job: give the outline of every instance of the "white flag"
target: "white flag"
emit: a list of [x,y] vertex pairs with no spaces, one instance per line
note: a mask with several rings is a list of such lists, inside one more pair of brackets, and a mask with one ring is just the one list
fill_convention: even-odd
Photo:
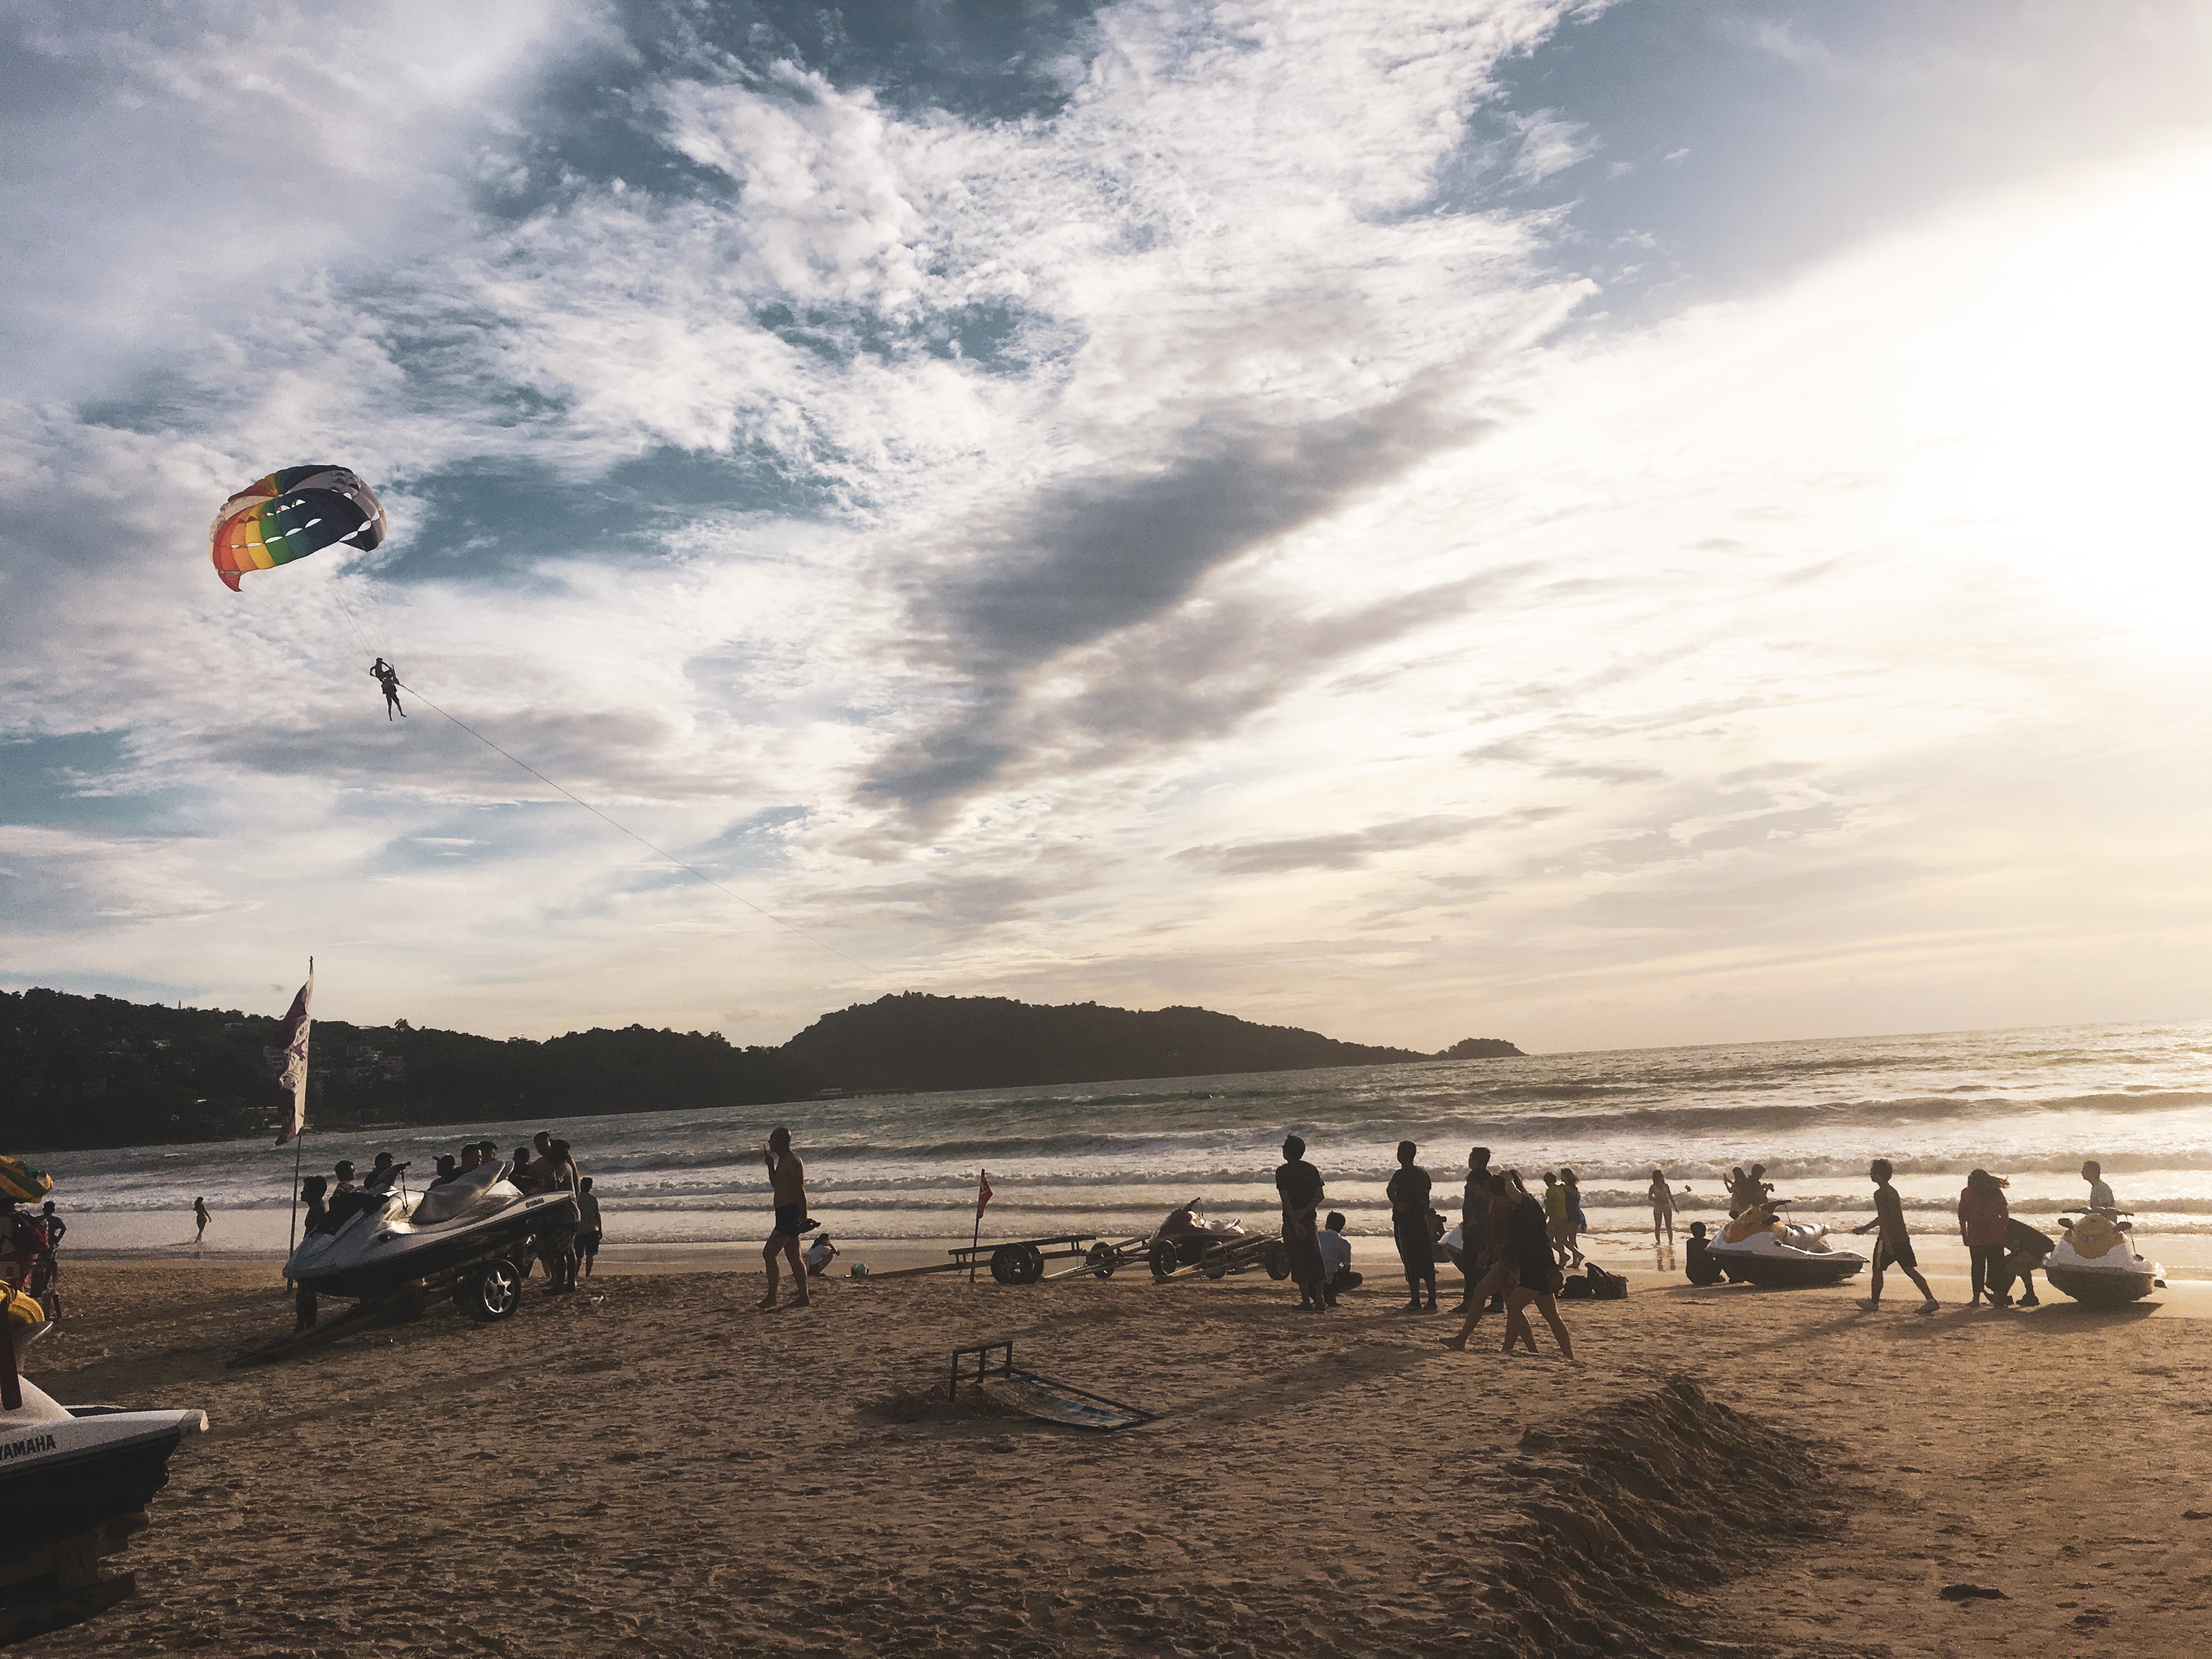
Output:
[[309,977],[295,996],[283,1024],[284,1060],[276,1081],[292,1091],[293,1101],[289,1117],[276,1143],[279,1146],[290,1143],[305,1127],[305,1104],[307,1083],[313,971],[311,961]]

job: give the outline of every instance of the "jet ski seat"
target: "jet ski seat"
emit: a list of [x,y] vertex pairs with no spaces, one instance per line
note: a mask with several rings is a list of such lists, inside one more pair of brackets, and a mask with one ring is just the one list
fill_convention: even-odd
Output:
[[435,1225],[496,1211],[524,1196],[520,1190],[505,1179],[505,1165],[493,1162],[425,1192],[417,1201],[410,1220],[416,1228]]

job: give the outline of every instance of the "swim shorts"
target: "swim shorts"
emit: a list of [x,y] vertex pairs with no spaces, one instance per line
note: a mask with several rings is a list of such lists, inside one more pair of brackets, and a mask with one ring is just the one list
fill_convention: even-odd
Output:
[[775,1210],[775,1230],[777,1234],[798,1237],[805,1229],[805,1208],[803,1205],[778,1206]]
[[1908,1237],[1893,1243],[1886,1239],[1878,1240],[1874,1261],[1876,1270],[1892,1264],[1917,1270],[1917,1255]]
[[576,1241],[578,1249],[586,1256],[595,1255],[602,1238],[602,1232],[599,1231],[591,1231],[580,1233]]

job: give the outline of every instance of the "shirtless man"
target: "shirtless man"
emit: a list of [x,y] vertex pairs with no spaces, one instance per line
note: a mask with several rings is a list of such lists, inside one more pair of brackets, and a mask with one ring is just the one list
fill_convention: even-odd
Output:
[[1869,1177],[1875,1184],[1875,1219],[1852,1230],[1855,1236],[1879,1231],[1871,1267],[1869,1297],[1859,1304],[1869,1311],[1879,1310],[1885,1267],[1896,1265],[1921,1292],[1924,1299],[1917,1313],[1932,1316],[1940,1305],[1920,1272],[1902,1209],[1900,1197],[1892,1184],[1893,1168],[1887,1160],[1875,1160],[1869,1165]]
[[801,1257],[799,1241],[806,1218],[804,1163],[792,1149],[789,1129],[780,1126],[772,1132],[763,1158],[772,1182],[775,1224],[763,1249],[768,1291],[758,1306],[764,1310],[775,1307],[780,1270],[779,1255],[787,1258],[796,1294],[791,1305],[811,1306],[805,1268]]

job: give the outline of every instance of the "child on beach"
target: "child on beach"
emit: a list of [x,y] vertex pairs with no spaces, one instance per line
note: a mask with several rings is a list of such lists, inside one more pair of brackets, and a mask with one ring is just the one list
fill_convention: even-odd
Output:
[[1891,1182],[1894,1170],[1887,1160],[1875,1160],[1869,1166],[1869,1177],[1875,1183],[1875,1219],[1851,1231],[1856,1236],[1880,1230],[1870,1271],[1869,1294],[1860,1304],[1870,1312],[1879,1309],[1885,1267],[1892,1262],[1898,1266],[1920,1291],[1925,1301],[1917,1313],[1932,1316],[1940,1305],[1918,1269],[1916,1256],[1904,1218],[1900,1198]]
[[2094,1160],[2087,1160],[2081,1166],[2081,1177],[2089,1183],[2090,1189],[2087,1204],[2090,1210],[2105,1213],[2108,1218],[2117,1216],[2119,1212],[2112,1189],[2101,1178],[2101,1165]]

